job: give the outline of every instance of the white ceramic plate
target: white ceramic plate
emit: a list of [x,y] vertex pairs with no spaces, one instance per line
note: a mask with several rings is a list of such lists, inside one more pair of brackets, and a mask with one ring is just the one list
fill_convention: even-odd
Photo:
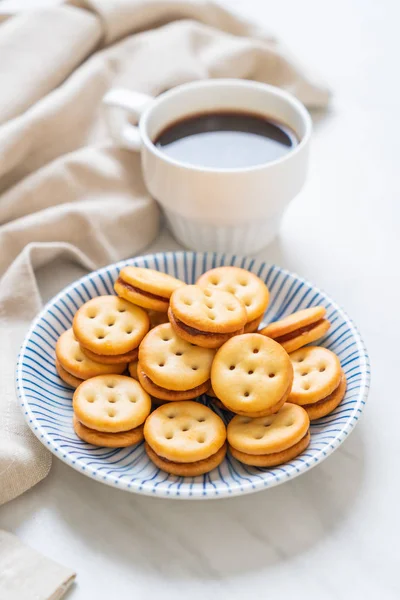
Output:
[[[28,424],[34,433],[57,457],[84,474],[109,485],[133,492],[164,497],[195,498],[219,498],[253,492],[280,484],[309,470],[330,455],[346,438],[358,421],[368,394],[370,374],[368,356],[361,338],[353,323],[340,307],[324,293],[307,281],[278,267],[253,259],[230,255],[206,253],[179,252],[145,256],[118,263],[89,274],[68,287],[51,300],[35,320],[26,337],[19,356],[16,378],[18,395]],[[85,302],[95,296],[113,293],[113,283],[122,267],[127,265],[155,268],[193,284],[204,271],[219,265],[234,265],[243,267],[263,278],[270,291],[270,303],[263,322],[273,321],[300,309],[318,305],[324,306],[332,325],[330,330],[320,343],[338,354],[347,378],[348,385],[345,397],[335,412],[311,424],[311,443],[305,452],[294,460],[279,467],[268,469],[252,468],[239,463],[229,455],[218,469],[201,477],[187,478],[168,475],[154,466],[147,457],[142,444],[122,449],[109,449],[92,446],[78,439],[72,428],[72,391],[58,376],[54,365],[55,345],[60,334],[71,325],[74,313]],[[202,396],[200,401],[207,403],[207,396]],[[227,415],[220,413],[225,420]]]

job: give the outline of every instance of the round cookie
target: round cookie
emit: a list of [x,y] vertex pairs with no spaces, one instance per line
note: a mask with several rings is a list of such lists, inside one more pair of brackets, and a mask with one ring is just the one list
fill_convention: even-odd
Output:
[[321,401],[331,394],[339,386],[342,375],[342,371],[339,359],[335,354],[326,348],[315,346],[306,346],[290,354],[290,359],[293,366],[294,375],[292,388],[289,397],[289,402],[301,405],[309,405]]
[[195,346],[180,338],[169,323],[158,326],[150,331],[143,340],[139,349],[139,361],[142,368],[149,377],[158,385],[170,390],[181,391],[196,387],[209,380],[212,362],[215,354],[214,350]]
[[347,384],[344,372],[342,372],[342,376],[338,387],[329,395],[323,399],[313,404],[303,405],[303,407],[307,412],[311,421],[319,419],[329,414],[338,407],[345,395]]
[[68,372],[76,378],[81,380],[85,380],[98,375],[107,374],[120,374],[126,369],[126,363],[115,365],[103,364],[93,361],[84,354],[79,343],[76,339],[72,328],[65,331],[59,338],[56,345],[55,351],[58,362],[64,370]]
[[61,379],[71,387],[76,388],[84,381],[81,379],[77,378],[64,369],[63,369],[56,356],[55,362],[55,366],[58,374]]
[[93,445],[114,448],[125,447],[140,443],[143,439],[143,424],[137,427],[128,431],[113,433],[101,432],[88,428],[80,422],[74,413],[73,420],[73,425],[75,433],[79,438],[88,443]]
[[202,404],[190,401],[171,403],[160,406],[147,418],[144,429],[144,435],[149,457],[160,468],[175,475],[194,476],[208,472],[220,464],[225,456],[226,448],[226,429],[222,420],[210,409]]
[[247,319],[247,314],[244,304],[230,293],[208,288],[204,289],[195,285],[188,285],[175,291],[171,296],[168,314],[171,324],[180,337],[193,344],[208,348],[218,348],[230,338],[243,332]]
[[269,290],[263,281],[256,275],[242,268],[231,266],[223,266],[212,269],[201,275],[197,282],[200,287],[207,288],[216,289],[232,293],[245,304],[247,315],[247,321],[244,331],[246,333],[255,332],[260,324],[269,302]]
[[89,428],[97,431],[113,433],[131,430],[141,425],[149,414],[151,409],[151,401],[150,397],[137,381],[129,377],[118,375],[102,375],[83,382],[75,392],[73,398],[73,408],[77,418],[82,424]]
[[114,286],[115,291],[118,295],[132,303],[154,311],[167,312],[169,305],[169,300],[172,293],[177,289],[185,285],[185,283],[167,274],[151,269],[129,266],[122,269]]
[[292,352],[304,346],[321,338],[330,328],[330,322],[324,318],[326,314],[325,308],[321,307],[313,307],[298,311],[278,321],[271,323],[258,332],[269,337],[282,345],[288,353]]
[[125,354],[137,348],[149,328],[149,316],[142,308],[135,306],[129,302],[118,297],[111,296],[100,296],[92,299],[79,308],[73,320],[73,331],[76,338],[82,346],[98,356],[112,356]]
[[264,416],[277,412],[286,400],[290,392],[293,378],[293,368],[289,357],[285,350],[273,340],[255,333],[233,337],[217,351],[211,370],[211,381],[214,392],[226,408],[237,414],[253,417]]
[[303,451],[308,445],[310,440],[309,427],[310,421],[307,413],[301,406],[285,403],[275,414],[260,418],[249,418],[237,415],[228,423],[227,434],[230,451],[236,459],[246,464],[262,467],[275,466],[292,459]]

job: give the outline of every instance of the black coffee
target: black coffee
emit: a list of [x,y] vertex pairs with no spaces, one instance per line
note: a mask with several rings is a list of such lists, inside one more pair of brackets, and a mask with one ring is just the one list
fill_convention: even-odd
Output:
[[238,112],[223,112],[210,114],[197,114],[171,124],[159,134],[154,143],[160,149],[170,157],[179,161],[200,167],[223,168],[238,168],[249,167],[266,163],[277,159],[287,154],[298,144],[298,140],[294,132],[288,127],[280,123],[257,115]]

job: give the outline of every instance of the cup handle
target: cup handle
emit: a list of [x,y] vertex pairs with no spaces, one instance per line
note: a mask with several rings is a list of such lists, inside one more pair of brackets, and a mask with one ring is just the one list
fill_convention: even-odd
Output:
[[145,94],[124,89],[112,89],[104,96],[102,101],[105,111],[105,117],[109,132],[115,143],[119,146],[130,150],[139,151],[142,145],[141,135],[137,126],[130,123],[127,117],[131,116],[138,122],[142,113],[153,100],[153,97]]

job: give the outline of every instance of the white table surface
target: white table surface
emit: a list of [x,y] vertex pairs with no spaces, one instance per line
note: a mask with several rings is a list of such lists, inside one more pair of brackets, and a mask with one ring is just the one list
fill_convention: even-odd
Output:
[[[400,596],[400,545],[398,441],[400,410],[397,393],[400,276],[399,75],[399,2],[394,1],[338,0],[329,3],[316,0],[228,0],[224,3],[263,23],[282,37],[301,58],[318,69],[336,93],[330,113],[316,118],[311,170],[306,188],[289,208],[280,238],[260,255],[315,282],[335,298],[355,320],[369,349],[372,369],[372,388],[363,419],[352,435],[334,455],[312,471],[284,485],[249,496],[223,500],[185,502],[134,496],[90,480],[54,458],[51,474],[31,491],[0,509],[0,526],[17,534],[25,542],[78,572],[77,582],[67,596],[69,600],[124,598],[176,600],[180,598],[234,600],[246,598],[313,600],[368,599],[397,600]],[[150,250],[178,248],[165,231]],[[50,297],[72,272],[54,275],[54,287],[44,291]]]

